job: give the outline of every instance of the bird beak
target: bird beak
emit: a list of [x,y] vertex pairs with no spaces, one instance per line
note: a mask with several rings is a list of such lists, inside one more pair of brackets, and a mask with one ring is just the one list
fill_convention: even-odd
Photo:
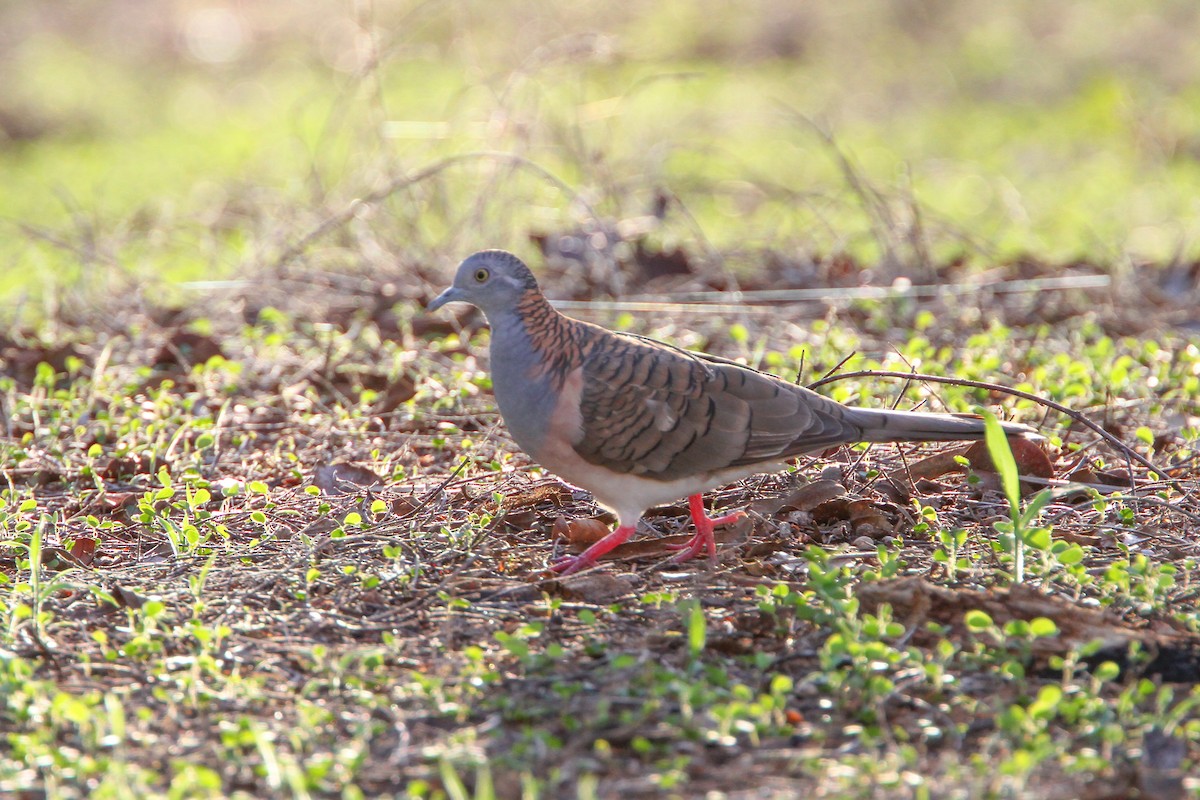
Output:
[[427,305],[427,311],[435,311],[450,302],[461,301],[461,292],[455,286],[450,286]]

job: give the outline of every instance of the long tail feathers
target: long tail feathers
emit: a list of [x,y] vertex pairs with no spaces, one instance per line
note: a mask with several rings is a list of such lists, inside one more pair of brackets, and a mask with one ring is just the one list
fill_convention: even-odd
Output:
[[[972,415],[960,415],[851,408],[846,420],[862,429],[862,441],[875,442],[932,441],[977,440],[984,438],[985,424],[982,418]],[[1027,438],[1042,438],[1034,429],[1022,424],[1002,422],[1002,426],[1006,433]]]

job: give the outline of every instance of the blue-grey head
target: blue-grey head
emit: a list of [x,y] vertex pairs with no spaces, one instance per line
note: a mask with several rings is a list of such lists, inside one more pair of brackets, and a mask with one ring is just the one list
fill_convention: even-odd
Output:
[[528,292],[538,292],[538,286],[530,270],[517,256],[502,250],[484,250],[471,255],[459,265],[452,285],[430,302],[427,307],[431,312],[450,302],[466,302],[478,306],[491,320],[495,314],[512,311],[521,297]]

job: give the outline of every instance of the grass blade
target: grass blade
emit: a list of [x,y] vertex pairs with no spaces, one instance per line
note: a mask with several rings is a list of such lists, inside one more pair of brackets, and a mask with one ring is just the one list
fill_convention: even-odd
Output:
[[985,443],[994,466],[999,476],[1004,493],[1008,502],[1012,524],[1014,568],[1014,583],[1022,583],[1024,579],[1024,534],[1020,512],[1020,493],[1018,468],[1006,435],[995,415],[986,409],[980,409],[985,423]]

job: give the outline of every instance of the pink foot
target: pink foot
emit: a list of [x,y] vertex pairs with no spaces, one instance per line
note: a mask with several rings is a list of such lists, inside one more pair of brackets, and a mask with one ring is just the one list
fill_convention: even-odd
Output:
[[556,561],[550,565],[550,569],[564,576],[570,575],[595,564],[599,558],[624,542],[635,532],[635,526],[619,526],[612,532],[593,544],[580,554],[573,556],[566,556]]
[[733,522],[745,516],[745,512],[739,511],[716,518],[708,517],[704,510],[702,494],[689,496],[689,507],[696,532],[687,543],[680,545],[666,545],[670,549],[676,549],[681,551],[671,560],[678,564],[689,560],[707,550],[710,558],[716,559],[716,544],[714,536],[715,527]]

